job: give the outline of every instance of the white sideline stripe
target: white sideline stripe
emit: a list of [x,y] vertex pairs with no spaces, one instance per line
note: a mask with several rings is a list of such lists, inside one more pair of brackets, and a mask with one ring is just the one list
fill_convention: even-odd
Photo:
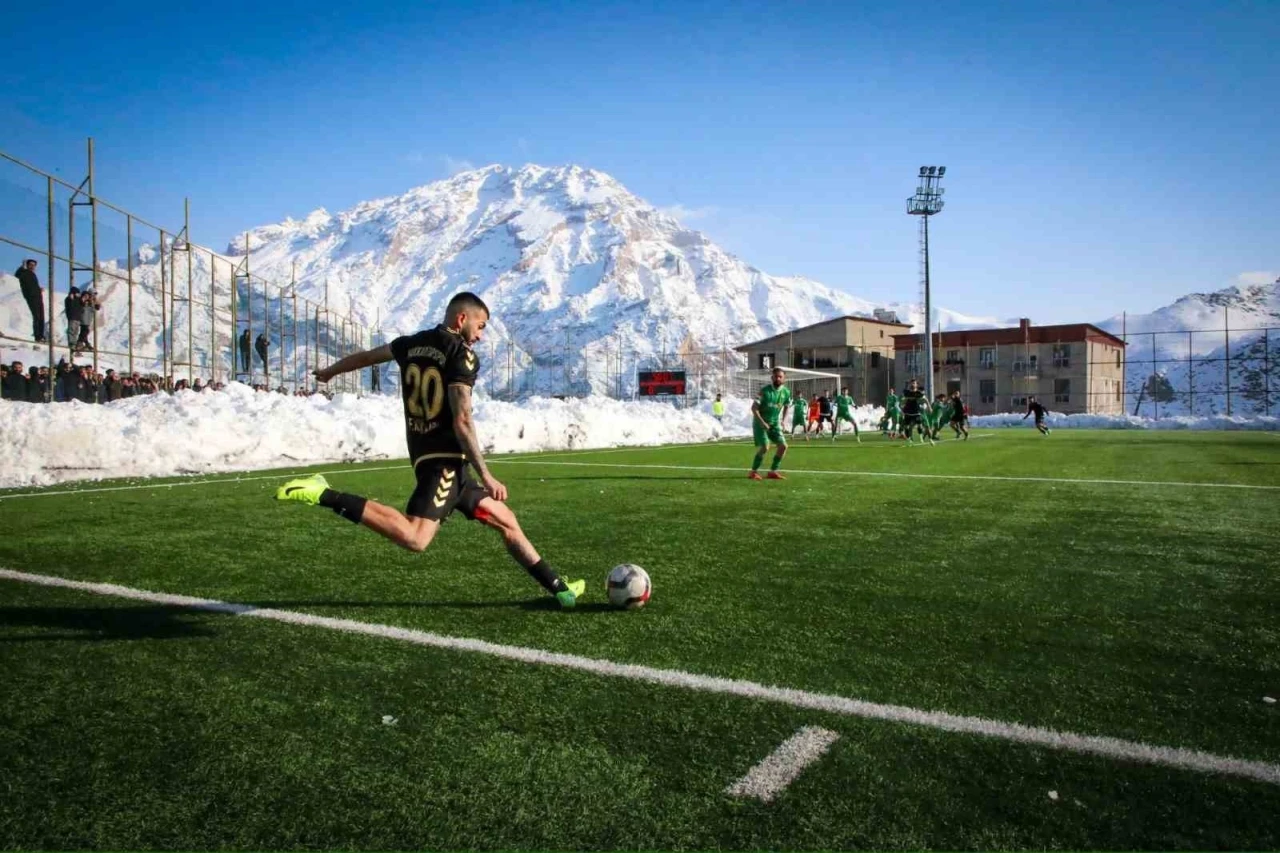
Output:
[[1104,736],[1078,734],[982,718],[912,708],[731,679],[590,658],[397,627],[185,596],[146,591],[113,584],[85,582],[0,568],[0,579],[68,589],[180,607],[268,619],[286,623],[385,638],[446,650],[478,653],[525,663],[540,664],[672,687],[777,703],[793,707],[861,718],[911,724],[950,732],[979,735],[1042,747],[1135,762],[1245,778],[1280,785],[1280,764],[1222,756],[1185,748],[1153,745]]
[[839,737],[838,733],[818,727],[803,727],[755,766],[744,776],[726,789],[725,793],[737,797],[750,797],[768,803],[789,786],[805,768],[822,757]]
[[[1028,477],[984,475],[934,474],[893,472],[787,468],[787,475],[804,474],[924,479],[1019,482],[1090,485],[1160,486],[1255,490],[1280,490],[1280,486],[1224,483],[1068,478]],[[747,470],[746,466],[733,467],[715,466],[695,466],[599,462],[575,462],[561,461],[541,462],[537,460],[507,460],[506,464],[538,464],[566,466],[651,469],[721,472],[742,472]]]

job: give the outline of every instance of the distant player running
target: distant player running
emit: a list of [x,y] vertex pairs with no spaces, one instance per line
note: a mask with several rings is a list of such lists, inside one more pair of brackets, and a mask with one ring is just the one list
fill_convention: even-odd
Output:
[[1033,413],[1035,416],[1035,426],[1040,433],[1047,436],[1051,431],[1045,423],[1045,419],[1048,412],[1037,400],[1034,396],[1029,397],[1027,413],[1024,416],[1023,421]]
[[[488,471],[472,417],[472,391],[479,369],[479,359],[470,347],[481,339],[490,311],[480,297],[464,292],[453,297],[446,308],[444,322],[432,329],[397,338],[388,345],[350,355],[327,368],[313,372],[319,382],[395,359],[400,368],[407,440],[417,484],[404,513],[363,497],[333,490],[321,474],[289,481],[278,489],[275,498],[331,508],[337,515],[369,528],[406,549],[420,553],[427,548],[448,516],[457,508],[466,517],[499,531],[511,556],[565,608],[572,608],[584,591],[585,581],[564,582],[543,560],[523,532],[512,510],[505,503],[509,491]],[[468,466],[475,470],[482,482],[470,479]]]
[[753,433],[756,452],[749,478],[755,480],[765,479],[758,472],[771,442],[776,447],[767,479],[786,479],[778,470],[787,449],[787,442],[779,424],[779,419],[784,409],[792,403],[790,390],[785,386],[785,371],[780,367],[775,367],[771,374],[771,384],[762,387],[758,399],[752,403]]
[[801,428],[807,442],[809,438],[807,424],[808,404],[802,395],[797,394],[793,400],[791,406],[792,411],[791,418],[791,426],[790,433],[793,437],[797,427]]
[[847,388],[843,388],[841,394],[835,397],[836,414],[833,426],[833,441],[838,435],[840,423],[845,421],[852,425],[854,434],[857,442],[861,443],[859,428],[853,417],[852,408],[854,401]]
[[959,391],[954,391],[951,400],[950,424],[959,439],[962,435],[964,440],[969,439],[968,414]]
[[821,432],[820,413],[820,397],[817,394],[809,399],[809,408],[806,429],[806,433],[812,431]]

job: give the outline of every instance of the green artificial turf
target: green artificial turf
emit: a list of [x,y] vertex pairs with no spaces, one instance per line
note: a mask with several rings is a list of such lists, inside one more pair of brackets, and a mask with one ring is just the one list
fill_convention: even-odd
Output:
[[[270,496],[289,471],[195,485],[87,483],[28,498],[0,492],[0,568],[266,606],[965,715],[1280,763],[1280,694],[1280,490],[1206,485],[1280,486],[1280,439],[1259,433],[1029,431],[975,430],[975,440],[909,448],[884,440],[797,443],[783,466],[786,482],[746,480],[751,447],[735,443],[493,459],[527,534],[562,575],[588,578],[588,597],[578,610],[562,613],[508,557],[494,534],[455,515],[425,554],[408,554],[321,509],[275,503]],[[1280,786],[837,715],[398,642],[0,581],[0,848],[20,848],[1032,848],[1280,848]],[[842,739],[771,804],[732,799],[723,790],[804,725],[832,728]],[[402,463],[323,467],[334,486],[402,507],[414,484]],[[619,562],[637,562],[652,573],[655,597],[645,611],[619,612],[602,605],[605,573]]]

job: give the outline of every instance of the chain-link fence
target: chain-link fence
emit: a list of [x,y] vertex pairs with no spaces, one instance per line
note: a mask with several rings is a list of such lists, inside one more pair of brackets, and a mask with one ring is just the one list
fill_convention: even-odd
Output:
[[1126,412],[1151,417],[1227,415],[1280,415],[1280,375],[1273,375],[1280,363],[1280,327],[1231,328],[1229,308],[1223,308],[1221,329],[1146,331],[1127,334]]
[[[313,389],[308,373],[371,344],[374,332],[320,303],[298,296],[296,281],[273,282],[252,271],[250,251],[219,253],[196,243],[190,233],[188,209],[181,228],[158,226],[95,195],[91,143],[85,180],[75,185],[0,151],[0,271],[15,273],[0,278],[0,343],[11,352],[47,361],[51,372],[58,361],[91,364],[94,369],[159,376],[162,385],[171,388],[181,380],[215,382],[232,380],[288,392]],[[359,391],[368,387],[368,371],[336,379],[330,390]],[[26,266],[35,278],[17,271]]]

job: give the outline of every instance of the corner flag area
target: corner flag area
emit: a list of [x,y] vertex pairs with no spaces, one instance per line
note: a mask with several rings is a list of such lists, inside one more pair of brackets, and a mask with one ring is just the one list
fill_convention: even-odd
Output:
[[[780,481],[747,480],[753,449],[747,441],[490,457],[524,528],[556,571],[589,583],[578,608],[564,611],[510,560],[495,533],[454,515],[423,555],[402,551],[327,512],[274,502],[274,488],[300,470],[138,481],[109,481],[0,492],[0,765],[2,849],[393,849],[1280,848],[1280,440],[1275,433],[1057,430],[1045,437],[1029,429],[975,428],[971,440],[911,446],[864,431],[861,441],[793,438]],[[415,485],[407,461],[317,466],[335,486],[402,507]],[[617,563],[638,563],[653,577],[653,599],[640,611],[608,607],[604,577]]]

